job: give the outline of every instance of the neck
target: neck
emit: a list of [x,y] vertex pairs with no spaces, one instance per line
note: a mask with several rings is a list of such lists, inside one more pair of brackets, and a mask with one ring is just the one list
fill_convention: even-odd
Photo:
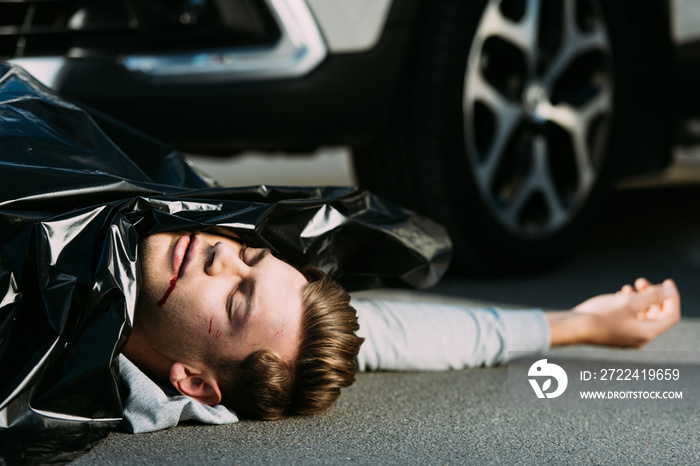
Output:
[[134,329],[122,353],[142,371],[151,378],[159,382],[168,383],[169,378],[170,368],[175,361],[157,349],[139,332]]

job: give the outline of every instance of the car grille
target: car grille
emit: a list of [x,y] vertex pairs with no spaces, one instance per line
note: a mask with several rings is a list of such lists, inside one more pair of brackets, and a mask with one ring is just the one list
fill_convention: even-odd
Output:
[[146,53],[193,48],[259,44],[275,42],[279,32],[269,14],[259,0],[24,0],[0,0],[0,60],[25,57],[48,56],[84,57],[89,56],[110,56],[120,53]]
[[73,46],[81,43],[81,39],[99,40],[99,36],[106,36],[113,41],[118,41],[121,36],[133,36],[138,25],[133,14],[129,11],[128,4],[122,1],[101,0],[97,2],[85,2],[65,0],[50,0],[32,1],[0,0],[0,58],[12,58],[53,55],[67,55]]

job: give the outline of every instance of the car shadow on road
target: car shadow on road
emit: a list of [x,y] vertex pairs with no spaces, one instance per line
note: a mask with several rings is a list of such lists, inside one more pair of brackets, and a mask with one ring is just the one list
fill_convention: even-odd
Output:
[[489,302],[540,307],[551,309],[567,309],[594,295],[614,291],[638,277],[645,277],[653,282],[659,282],[666,278],[674,278],[681,292],[684,316],[700,316],[700,295],[693,292],[700,276],[700,186],[672,186],[664,187],[625,189],[612,192],[602,211],[580,245],[557,265],[542,271],[534,271],[518,276],[494,277],[470,277],[451,274],[429,292],[461,297]]

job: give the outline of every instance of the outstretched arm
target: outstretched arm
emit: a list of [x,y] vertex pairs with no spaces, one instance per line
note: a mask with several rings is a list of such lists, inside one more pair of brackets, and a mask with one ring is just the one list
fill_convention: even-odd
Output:
[[543,312],[539,309],[506,311],[493,307],[471,307],[460,304],[406,301],[402,302],[377,299],[352,299],[351,304],[357,309],[360,326],[359,335],[365,338],[357,359],[360,371],[377,370],[427,370],[434,371],[493,365],[506,362],[508,358],[508,351],[539,352],[548,349],[550,340],[549,327]]
[[661,284],[653,285],[645,279],[641,278],[636,280],[634,287],[626,285],[617,293],[596,296],[580,304],[570,311],[560,312],[549,312],[545,314],[550,328],[551,346],[557,346],[575,344],[589,344],[626,347],[641,347],[678,322],[680,318],[680,296],[673,280],[666,280]]
[[365,338],[358,357],[359,370],[445,370],[496,364],[508,361],[508,351],[539,352],[554,346],[573,344],[593,344],[611,346],[640,347],[676,323],[680,316],[680,299],[674,283],[668,279],[663,285],[652,285],[642,278],[635,283],[637,289],[626,285],[619,293],[595,296],[569,311],[544,313],[539,310],[504,311],[494,307],[474,308],[457,304],[441,304],[426,302],[399,302],[374,299],[354,299],[351,303],[357,308],[360,325],[359,335]]

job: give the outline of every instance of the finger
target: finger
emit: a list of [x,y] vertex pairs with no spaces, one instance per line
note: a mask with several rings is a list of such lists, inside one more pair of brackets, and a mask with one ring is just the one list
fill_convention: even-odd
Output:
[[630,295],[634,293],[635,291],[634,289],[631,285],[627,284],[621,288],[620,292],[625,295]]
[[638,291],[642,291],[653,285],[645,278],[641,277],[636,280],[635,281],[635,287]]
[[[660,290],[663,294],[664,298],[658,311],[654,311],[648,320],[644,319],[640,324],[645,326],[649,339],[651,339],[675,325],[680,319],[680,296],[675,283],[671,280],[665,280],[663,284],[650,287],[648,291],[649,295],[656,293]],[[651,299],[651,297],[644,296],[646,293],[637,295],[642,299]],[[655,307],[655,303],[650,305]]]
[[667,312],[677,319],[680,319],[680,295],[676,285],[674,281],[670,279],[666,279],[662,284],[666,297],[666,298],[663,302],[663,311]]
[[650,285],[647,286],[635,296],[634,303],[636,308],[640,311],[645,311],[653,305],[662,306],[667,298],[671,297],[674,292],[672,288],[661,285]]
[[638,316],[639,319],[644,320],[653,320],[658,319],[664,316],[662,307],[656,304],[653,304],[646,310]]

